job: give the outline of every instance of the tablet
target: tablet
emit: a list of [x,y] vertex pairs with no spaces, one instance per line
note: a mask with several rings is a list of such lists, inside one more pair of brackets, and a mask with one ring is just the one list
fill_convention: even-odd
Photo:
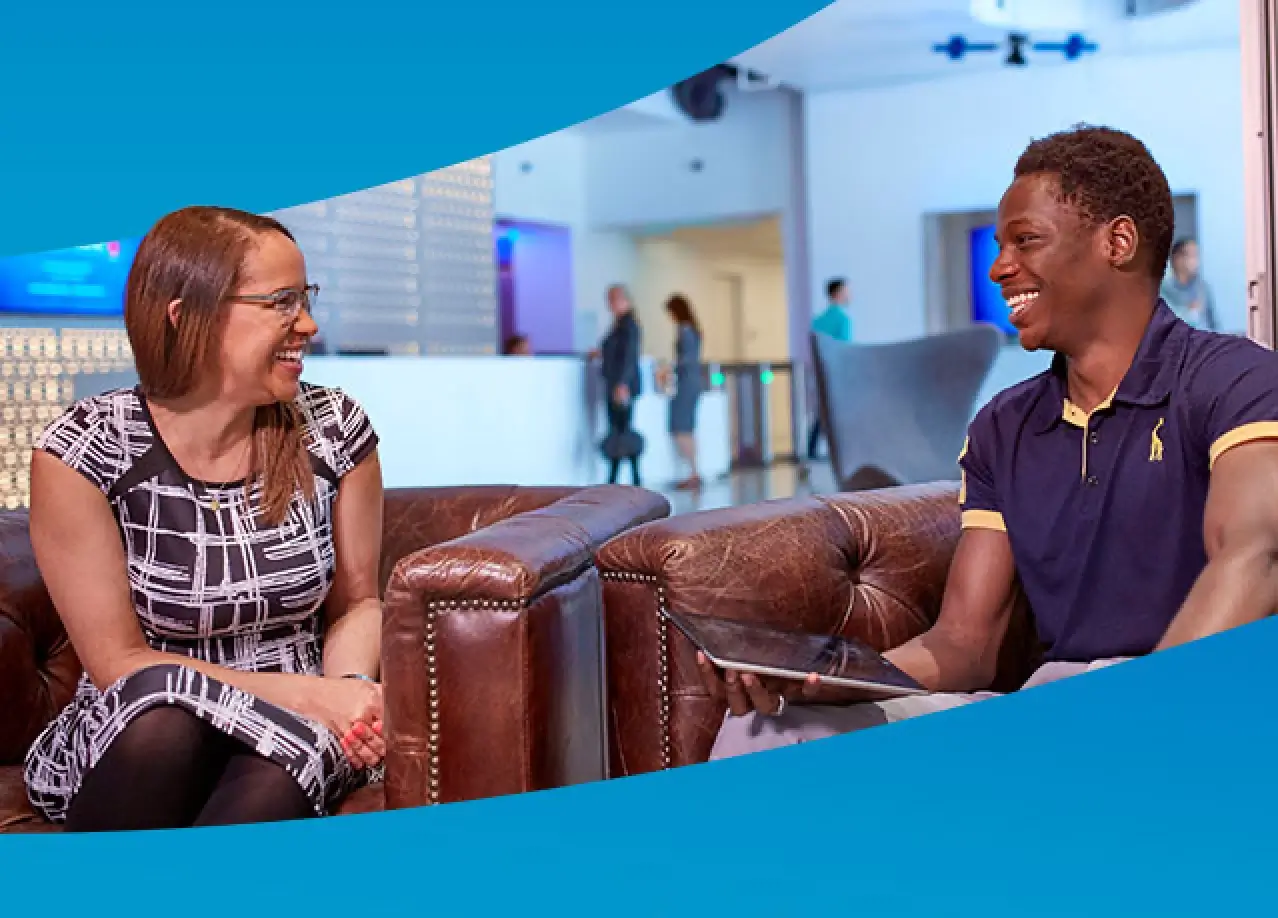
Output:
[[867,700],[926,694],[926,689],[867,645],[855,639],[779,630],[765,626],[701,615],[687,615],[666,611],[665,616],[715,665],[722,668],[801,681],[813,672],[826,684],[866,690]]

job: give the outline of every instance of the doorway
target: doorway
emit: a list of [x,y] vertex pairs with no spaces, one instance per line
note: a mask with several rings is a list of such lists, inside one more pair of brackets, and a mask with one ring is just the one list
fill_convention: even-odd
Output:
[[550,355],[574,353],[574,298],[571,231],[563,226],[500,218],[494,221],[494,239],[498,280],[499,347],[515,335],[526,335],[534,354]]

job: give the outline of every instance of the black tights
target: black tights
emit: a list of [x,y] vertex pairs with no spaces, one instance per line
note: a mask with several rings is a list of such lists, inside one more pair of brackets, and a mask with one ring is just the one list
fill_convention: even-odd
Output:
[[163,706],[146,711],[125,728],[86,776],[69,809],[66,830],[73,832],[172,828],[280,821],[314,816],[312,804],[295,780],[282,768],[178,706]]
[[[614,484],[618,483],[622,460],[614,459],[610,461],[609,483]],[[639,468],[638,457],[631,457],[628,461],[631,468],[631,478],[634,485],[639,486],[641,482]]]

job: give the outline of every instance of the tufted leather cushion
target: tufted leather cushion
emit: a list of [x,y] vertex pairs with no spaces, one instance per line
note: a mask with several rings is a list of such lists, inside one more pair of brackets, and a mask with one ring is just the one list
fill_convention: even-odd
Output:
[[20,764],[30,744],[49,721],[70,701],[82,668],[42,582],[34,560],[28,530],[28,519],[26,511],[0,512],[0,765]]
[[[691,644],[661,622],[660,607],[812,632],[853,636],[883,651],[924,632],[937,618],[950,563],[960,534],[957,486],[946,483],[779,501],[680,516],[636,528],[612,541],[599,553],[598,564],[604,577],[613,774],[633,774],[706,760],[725,710],[702,691]],[[1015,616],[1001,662],[999,688],[1014,688],[1028,673],[1032,657],[1023,605]]]

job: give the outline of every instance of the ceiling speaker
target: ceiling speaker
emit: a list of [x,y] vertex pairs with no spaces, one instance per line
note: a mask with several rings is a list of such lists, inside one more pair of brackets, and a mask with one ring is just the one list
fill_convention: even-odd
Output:
[[705,122],[717,120],[725,110],[726,100],[721,88],[724,81],[735,77],[735,68],[721,64],[673,85],[670,90],[675,103],[682,113],[695,122]]

